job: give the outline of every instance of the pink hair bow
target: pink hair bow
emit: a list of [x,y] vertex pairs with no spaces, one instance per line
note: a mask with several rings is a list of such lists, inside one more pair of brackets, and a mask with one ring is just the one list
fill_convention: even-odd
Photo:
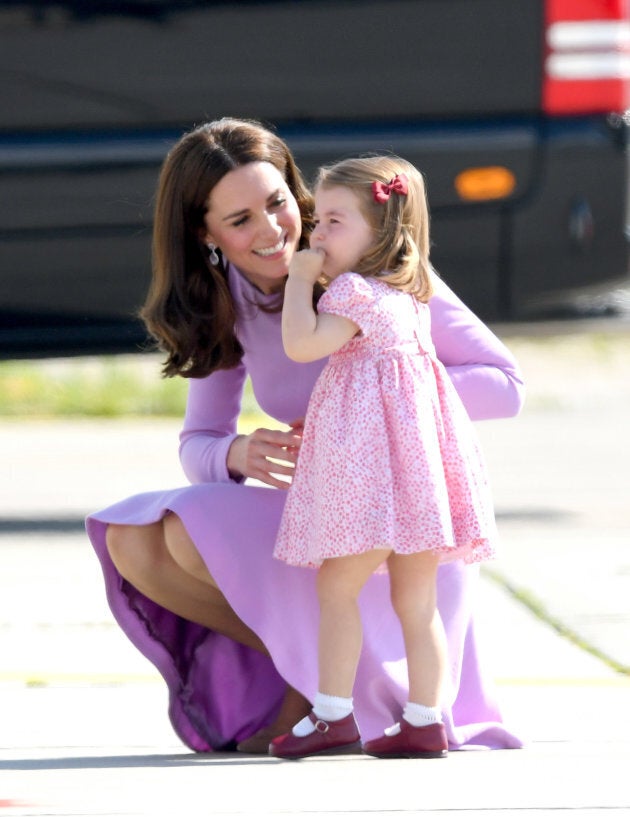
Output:
[[391,193],[406,196],[408,192],[408,177],[404,174],[398,174],[388,183],[382,183],[375,180],[372,184],[372,189],[374,201],[378,203],[385,203],[390,197]]

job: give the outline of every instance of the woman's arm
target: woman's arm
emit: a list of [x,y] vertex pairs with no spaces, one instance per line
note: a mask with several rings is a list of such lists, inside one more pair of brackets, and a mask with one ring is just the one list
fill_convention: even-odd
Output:
[[245,367],[241,365],[232,369],[218,371],[204,378],[190,380],[184,424],[180,436],[179,456],[184,473],[192,483],[215,481],[226,482],[231,479],[227,464],[228,452],[237,435],[237,426],[246,374]]
[[239,481],[249,476],[271,486],[284,489],[288,487],[286,480],[278,477],[292,477],[301,439],[301,425],[296,421],[293,429],[287,432],[261,428],[248,435],[238,435],[237,426],[246,374],[245,368],[242,364],[230,370],[218,371],[205,378],[191,380],[183,429],[180,434],[180,461],[185,474],[192,483]]
[[438,358],[445,366],[472,420],[503,418],[515,416],[521,409],[524,399],[524,386],[522,377],[515,359],[505,346],[496,336],[452,291],[445,283],[435,276],[433,280],[434,294],[429,303],[432,322],[432,336]]

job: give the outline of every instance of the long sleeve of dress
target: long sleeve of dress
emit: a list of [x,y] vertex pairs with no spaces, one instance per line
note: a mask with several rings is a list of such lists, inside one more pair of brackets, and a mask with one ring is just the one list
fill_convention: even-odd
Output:
[[[257,317],[243,322],[240,328],[246,351],[243,363],[232,370],[216,372],[205,378],[191,380],[184,424],[180,437],[180,460],[185,474],[192,483],[231,481],[226,464],[228,450],[234,440],[246,376],[250,374],[258,395],[267,397],[266,412],[282,421],[287,421],[286,411],[292,420],[304,415],[313,386],[324,361],[313,364],[297,364],[289,360],[282,352],[280,314],[260,313]],[[429,304],[431,312],[431,332],[437,355],[445,366],[472,420],[510,417],[519,413],[524,397],[523,382],[515,360],[503,343],[437,276],[434,281],[435,293]]]
[[246,374],[245,367],[241,365],[229,370],[220,370],[205,378],[190,380],[184,425],[180,435],[179,457],[184,473],[192,484],[207,482],[227,482],[231,479],[226,465],[228,450],[236,436],[237,421],[240,413],[242,396]]
[[432,324],[431,333],[438,357],[445,366],[452,381],[472,420],[514,417],[521,409],[524,398],[524,383],[516,361],[504,344],[497,337],[448,287],[445,283],[436,277],[434,281],[435,293],[429,302]]

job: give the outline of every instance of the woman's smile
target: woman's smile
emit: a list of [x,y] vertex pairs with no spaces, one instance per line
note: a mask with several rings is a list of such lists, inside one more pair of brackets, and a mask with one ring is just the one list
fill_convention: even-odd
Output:
[[287,235],[285,231],[280,239],[274,246],[253,250],[254,253],[260,256],[265,257],[269,257],[278,253],[282,251],[286,245],[286,241]]

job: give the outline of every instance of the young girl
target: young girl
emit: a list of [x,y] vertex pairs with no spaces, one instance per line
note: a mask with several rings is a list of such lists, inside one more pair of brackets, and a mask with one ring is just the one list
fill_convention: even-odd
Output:
[[[379,757],[441,757],[447,754],[447,739],[440,712],[447,668],[444,632],[436,605],[436,576],[439,562],[457,559],[472,563],[492,557],[495,528],[491,497],[472,424],[434,350],[430,333],[429,300],[432,290],[429,256],[428,212],[422,175],[411,165],[395,156],[346,160],[321,171],[315,193],[316,224],[308,249],[296,254],[290,265],[282,318],[283,343],[288,357],[303,363],[331,355],[312,393],[305,423],[299,461],[283,515],[274,555],[291,565],[318,567],[317,590],[320,606],[318,691],[310,714],[270,744],[270,754],[284,759],[360,750],[361,737],[353,713],[352,692],[363,639],[358,593],[374,571],[389,571],[391,601],[402,628],[408,666],[409,697],[400,721],[363,746],[364,752]],[[314,311],[313,288],[320,278],[328,287]]]

